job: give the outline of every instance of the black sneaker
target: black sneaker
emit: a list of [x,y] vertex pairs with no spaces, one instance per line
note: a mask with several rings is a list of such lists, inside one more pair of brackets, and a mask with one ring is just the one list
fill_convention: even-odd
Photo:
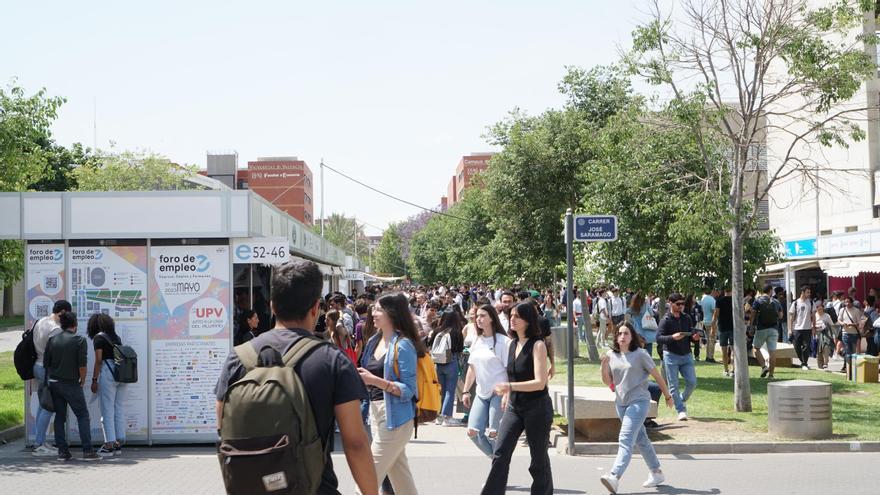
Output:
[[113,448],[115,457],[116,456],[121,456],[122,454],[122,444],[118,443],[115,443]]
[[769,367],[764,367],[762,370],[761,374],[761,378],[765,378],[768,376],[769,372]]
[[59,461],[67,461],[71,459],[72,458],[72,454],[68,451],[59,451],[59,453],[57,459]]
[[706,358],[705,362],[710,363],[717,363],[717,361],[713,358]]
[[101,460],[103,458],[96,453],[97,452],[92,451],[83,454],[82,460],[88,462]]
[[114,457],[114,449],[113,445],[107,445],[102,445],[96,452],[98,456],[103,457]]
[[651,429],[658,428],[661,426],[657,423],[657,422],[652,419],[647,419],[644,423],[645,428]]

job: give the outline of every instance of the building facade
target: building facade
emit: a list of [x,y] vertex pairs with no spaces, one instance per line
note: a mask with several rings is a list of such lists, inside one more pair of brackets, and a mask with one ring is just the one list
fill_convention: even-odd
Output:
[[489,161],[495,153],[484,152],[482,153],[473,153],[463,156],[456,167],[455,175],[451,179],[447,189],[447,203],[450,208],[462,199],[464,191],[471,187],[475,176],[485,171],[489,165]]
[[239,188],[252,190],[289,215],[308,225],[313,224],[313,179],[311,171],[305,162],[294,157],[267,157],[248,162],[248,171],[239,171],[238,180]]

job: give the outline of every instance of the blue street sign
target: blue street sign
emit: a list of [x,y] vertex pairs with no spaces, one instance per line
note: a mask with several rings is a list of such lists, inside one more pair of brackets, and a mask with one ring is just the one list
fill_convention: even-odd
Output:
[[617,217],[613,215],[579,215],[575,217],[574,238],[573,240],[579,242],[607,242],[617,240]]
[[817,252],[817,243],[816,238],[809,238],[793,241],[785,242],[785,252],[787,258],[792,258],[816,256]]

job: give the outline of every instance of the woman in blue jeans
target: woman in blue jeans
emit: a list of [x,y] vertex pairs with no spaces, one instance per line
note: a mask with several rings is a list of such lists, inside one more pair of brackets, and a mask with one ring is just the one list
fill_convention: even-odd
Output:
[[844,346],[844,365],[840,372],[847,373],[847,363],[851,365],[850,361],[853,355],[858,353],[858,348],[861,337],[859,331],[862,321],[863,314],[861,310],[855,306],[852,298],[848,296],[844,298],[844,304],[841,308],[837,323],[841,325],[842,333],[842,339]]
[[431,350],[431,354],[436,364],[436,370],[441,389],[442,405],[436,423],[443,426],[460,426],[460,422],[452,416],[459,370],[458,365],[458,358],[464,347],[464,340],[462,331],[463,323],[458,313],[453,310],[447,310],[442,313],[438,327],[431,334],[428,341],[428,346]]
[[601,370],[603,382],[614,391],[617,411],[621,424],[617,457],[610,472],[600,477],[600,481],[612,493],[617,493],[618,485],[630,462],[634,445],[637,445],[650,470],[649,478],[641,485],[646,488],[657,487],[665,481],[665,477],[660,468],[660,462],[646,432],[644,422],[649,412],[651,399],[648,384],[648,377],[652,376],[661,389],[668,407],[673,407],[673,399],[662,376],[657,370],[651,357],[643,348],[643,341],[630,323],[625,322],[615,330],[612,347],[602,359]]
[[[494,393],[495,386],[507,381],[507,365],[510,342],[494,308],[490,303],[478,308],[475,320],[476,334],[474,341],[470,348],[470,356],[464,386],[463,403],[470,408],[467,434],[479,449],[490,458],[493,454],[498,427],[503,413],[501,405],[502,398]],[[469,391],[476,382],[476,394],[472,397]]]
[[91,384],[91,392],[100,396],[101,423],[104,436],[104,444],[98,449],[97,454],[102,457],[111,457],[115,455],[121,455],[126,438],[126,423],[124,407],[126,384],[116,382],[113,375],[116,367],[114,356],[114,346],[122,344],[121,338],[116,334],[114,321],[111,317],[102,313],[97,313],[90,317],[87,324],[87,333],[89,338],[93,340],[95,355],[95,362]]

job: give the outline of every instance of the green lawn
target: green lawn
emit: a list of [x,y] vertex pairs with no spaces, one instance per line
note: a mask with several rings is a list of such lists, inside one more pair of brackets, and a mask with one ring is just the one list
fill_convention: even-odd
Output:
[[[754,432],[756,441],[768,436],[767,431],[767,380],[758,378],[760,368],[750,367],[753,412],[740,414],[733,409],[733,379],[723,376],[721,364],[697,363],[698,386],[688,403],[688,414],[698,420],[716,424],[720,433],[723,428]],[[785,380],[799,378],[832,383],[832,400],[833,432],[836,439],[870,440],[875,441],[880,440],[880,423],[876,419],[877,411],[880,411],[880,384],[860,384],[848,382],[842,374],[813,370],[804,372],[798,368],[776,369],[775,380]],[[598,364],[591,364],[582,358],[575,361],[575,385],[604,387],[600,376]],[[567,385],[567,365],[563,359],[556,363],[557,374],[552,383],[556,385]],[[661,419],[674,420],[675,410],[661,405],[658,412]],[[707,438],[688,438],[692,440],[712,441],[712,428],[707,428],[705,433],[700,433]]]
[[24,415],[24,404],[23,397],[24,383],[17,374],[13,362],[13,352],[8,352],[0,353],[0,431],[22,423]]
[[14,316],[7,318],[0,317],[0,329],[9,327],[24,326],[24,316]]

